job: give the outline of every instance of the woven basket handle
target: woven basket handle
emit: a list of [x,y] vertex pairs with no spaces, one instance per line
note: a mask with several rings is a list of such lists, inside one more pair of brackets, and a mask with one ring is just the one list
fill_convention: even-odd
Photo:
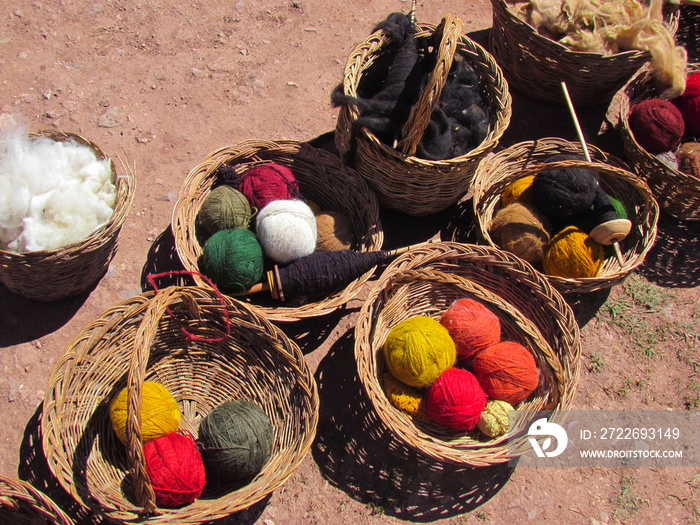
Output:
[[402,129],[402,139],[397,146],[400,151],[406,155],[413,156],[420,141],[430,121],[432,113],[438,102],[452,64],[463,22],[459,17],[448,13],[434,31],[434,35],[441,35],[440,45],[437,51],[437,62],[425,87],[416,103],[413,107],[409,116]]
[[155,502],[155,494],[146,470],[145,456],[141,439],[141,424],[142,390],[151,348],[158,330],[159,321],[173,304],[180,303],[191,310],[197,306],[193,297],[178,287],[170,287],[158,292],[150,302],[136,334],[127,381],[127,415],[125,432],[127,443],[127,457],[132,470],[131,474],[134,485],[136,500],[143,509],[140,514],[158,514]]

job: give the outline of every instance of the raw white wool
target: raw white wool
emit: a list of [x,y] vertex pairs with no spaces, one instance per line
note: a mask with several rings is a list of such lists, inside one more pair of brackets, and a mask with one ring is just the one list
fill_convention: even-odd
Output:
[[23,132],[16,130],[11,132],[0,146],[0,249],[20,253],[45,250],[55,250],[84,240],[93,232],[107,223],[112,216],[118,189],[112,180],[111,159],[99,160],[91,148],[71,141],[61,142],[45,137],[31,139]]

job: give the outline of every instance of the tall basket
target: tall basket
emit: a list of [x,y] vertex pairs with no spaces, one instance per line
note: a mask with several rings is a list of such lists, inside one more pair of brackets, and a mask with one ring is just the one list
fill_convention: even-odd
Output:
[[[511,115],[511,98],[500,68],[492,56],[483,47],[461,33],[461,20],[448,14],[438,26],[417,23],[415,39],[423,40],[441,37],[437,53],[437,65],[403,128],[404,140],[395,147],[385,144],[366,128],[356,129],[355,123],[361,114],[355,106],[347,105],[340,107],[336,128],[335,141],[339,152],[366,180],[384,207],[418,217],[439,212],[458,202],[469,189],[473,174],[479,162],[493,150],[509,124]],[[489,131],[482,143],[465,155],[443,160],[427,160],[414,156],[415,148],[429,122],[433,109],[437,103],[455,54],[471,64],[478,73],[485,87],[485,96],[490,109]],[[347,62],[344,75],[344,94],[356,98],[363,78],[390,40],[380,29],[356,47]],[[354,151],[352,160],[347,157]]]
[[[52,372],[45,397],[41,424],[44,452],[53,475],[77,502],[98,515],[117,523],[159,523],[177,525],[193,525],[218,519],[254,504],[283,484],[305,457],[314,438],[318,419],[318,395],[315,381],[298,346],[271,323],[242,304],[200,287],[169,287],[157,293],[140,294],[109,309],[82,330],[65,351]],[[274,433],[271,457],[251,481],[226,493],[206,488],[202,497],[183,507],[172,509],[156,508],[153,489],[146,470],[141,434],[142,385],[145,380],[158,382],[170,392],[179,405],[182,416],[179,427],[196,435],[202,418],[225,401],[247,399],[257,404],[269,417]],[[127,446],[117,438],[109,420],[109,404],[123,388],[129,388],[126,428]]]
[[[507,462],[522,454],[530,415],[549,410],[551,420],[562,422],[574,396],[579,377],[581,345],[579,330],[573,313],[560,294],[532,267],[511,254],[489,247],[449,242],[441,242],[414,249],[399,257],[389,265],[371,289],[361,311],[355,330],[355,354],[360,380],[379,418],[405,444],[436,460],[478,467]],[[414,417],[392,405],[382,387],[382,378],[387,369],[382,348],[388,334],[395,325],[414,316],[427,316],[437,319],[456,300],[466,296],[483,303],[498,316],[501,323],[503,339],[519,342],[532,353],[542,373],[540,386],[529,398],[515,407],[521,417],[506,435],[489,439],[476,429],[468,432],[453,431],[444,426]]]
[[[135,191],[135,176],[128,168],[124,174],[118,173],[112,161],[112,178],[117,187],[117,196],[113,213],[109,221],[82,241],[56,250],[17,253],[0,250],[0,282],[13,292],[33,300],[47,302],[59,300],[78,295],[88,290],[97,283],[106,272],[116,252],[122,226],[131,208]],[[105,159],[106,155],[96,144],[78,135],[69,132],[41,131],[29,134],[32,139],[45,137],[55,141],[76,143],[88,147],[94,151],[98,159]]]

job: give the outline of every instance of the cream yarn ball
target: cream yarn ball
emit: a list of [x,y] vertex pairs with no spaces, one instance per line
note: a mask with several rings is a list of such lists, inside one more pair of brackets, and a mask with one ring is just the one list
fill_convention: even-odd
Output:
[[310,207],[304,202],[300,200],[276,200],[271,202],[259,211],[256,220],[256,234],[259,242],[265,254],[277,263],[287,263],[313,253],[316,247],[317,239],[317,226],[314,214]]

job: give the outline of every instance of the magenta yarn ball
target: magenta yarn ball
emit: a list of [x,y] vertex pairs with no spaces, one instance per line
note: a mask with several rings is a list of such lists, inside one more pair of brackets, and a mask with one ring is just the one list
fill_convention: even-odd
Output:
[[672,102],[659,98],[651,98],[638,103],[631,107],[628,119],[628,125],[639,145],[652,155],[672,150],[679,145],[685,132],[685,125],[683,116],[680,110]]
[[467,431],[475,428],[487,402],[487,397],[477,378],[472,373],[465,369],[454,367],[445,371],[429,387],[424,397],[423,401],[426,412],[432,421],[458,431]]

